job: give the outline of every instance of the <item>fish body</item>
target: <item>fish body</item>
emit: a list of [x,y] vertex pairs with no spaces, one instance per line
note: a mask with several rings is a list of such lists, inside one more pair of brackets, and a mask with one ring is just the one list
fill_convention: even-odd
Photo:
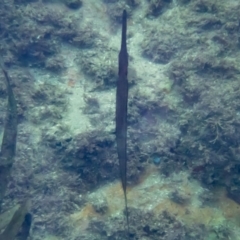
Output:
[[11,220],[3,232],[3,233],[0,234],[0,240],[14,240],[17,235],[17,234],[25,220],[25,217],[28,212],[30,205],[30,200],[25,200],[14,214]]
[[10,79],[8,75],[7,71],[2,65],[2,71],[5,77],[6,81],[7,91],[8,97],[7,110],[7,114],[4,129],[3,137],[1,146],[0,161],[0,211],[1,209],[1,204],[6,191],[6,189],[10,175],[11,170],[14,160],[16,148],[17,128],[17,106],[13,91],[11,85]]
[[13,159],[15,155],[16,148],[17,128],[17,106],[14,94],[11,86],[10,79],[6,70],[3,68],[2,70],[5,76],[7,87],[8,98],[7,113],[6,121],[4,131],[1,149],[1,155],[6,157],[6,160],[10,162],[8,163],[13,163]]
[[32,214],[28,212],[27,214],[26,212],[26,216],[25,214],[24,220],[21,227],[20,236],[19,235],[18,240],[27,240],[29,236],[30,232],[30,230],[32,222]]
[[126,11],[124,11],[123,14],[122,40],[119,56],[119,68],[117,85],[116,104],[116,132],[117,150],[119,159],[120,171],[120,175],[122,183],[123,190],[126,191],[126,181],[127,159],[127,151],[126,153],[127,145],[127,116],[128,94],[128,82],[127,78],[128,60],[128,56],[126,44]]
[[[0,208],[1,210],[1,205],[6,189],[10,175],[12,166],[14,162],[15,152],[16,152],[17,130],[18,119],[17,110],[17,106],[16,101],[11,85],[11,81],[7,71],[2,65],[1,67],[3,73],[5,77],[8,97],[7,110],[6,122],[5,123],[2,143],[1,147],[0,160]],[[23,234],[21,239],[26,240],[29,234],[29,230],[31,226],[31,215],[28,213],[30,202],[29,200],[25,200],[19,208],[14,214],[11,220],[7,226],[4,230],[0,235],[0,240],[14,240],[20,228],[22,227]]]
[[127,178],[126,180],[127,172],[127,117],[128,95],[128,81],[127,77],[128,69],[128,56],[126,39],[127,27],[127,13],[124,9],[122,17],[122,30],[121,47],[118,60],[119,65],[117,85],[116,98],[116,134],[117,150],[119,162],[120,173],[121,181],[125,199],[125,205],[127,225],[128,233],[129,237],[129,223],[128,218],[127,195],[126,189],[127,185]]

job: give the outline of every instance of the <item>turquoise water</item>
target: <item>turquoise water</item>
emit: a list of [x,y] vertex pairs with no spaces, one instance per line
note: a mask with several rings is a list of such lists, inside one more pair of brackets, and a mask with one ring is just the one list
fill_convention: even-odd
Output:
[[[102,240],[126,239],[126,220],[124,214],[124,198],[120,180],[115,131],[116,83],[118,76],[118,55],[120,50],[122,14],[123,10],[127,10],[127,47],[129,58],[128,74],[129,92],[128,96],[127,161],[127,189],[129,224],[129,239],[150,240],[192,240],[239,239],[240,216],[240,162],[239,140],[240,130],[240,100],[239,96],[240,62],[240,22],[239,15],[240,3],[235,0],[224,1],[214,0],[59,0],[52,1],[36,0],[3,0],[0,4],[1,63],[3,70],[0,75],[0,135],[3,140],[9,121],[9,114],[17,114],[18,124],[17,128],[16,151],[11,155],[2,145],[0,160],[0,239],[61,240],[95,239]],[[5,77],[4,70],[8,74],[17,106],[17,112],[13,112]],[[9,143],[14,145],[14,127],[10,123]],[[15,212],[18,217],[16,226],[10,221]],[[8,228],[12,234],[7,236]]]

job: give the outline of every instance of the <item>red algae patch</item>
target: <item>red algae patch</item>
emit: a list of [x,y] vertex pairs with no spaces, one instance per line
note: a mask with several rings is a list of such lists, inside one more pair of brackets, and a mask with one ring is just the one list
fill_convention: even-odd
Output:
[[[197,224],[203,224],[206,226],[216,226],[221,225],[230,220],[233,225],[238,226],[240,225],[240,206],[227,197],[224,189],[218,189],[214,194],[214,200],[211,204],[211,206],[207,206],[202,203],[201,196],[205,194],[210,194],[209,191],[201,187],[197,181],[190,179],[188,174],[183,172],[170,178],[165,178],[155,172],[143,177],[139,184],[128,189],[128,202],[129,207],[137,208],[142,210],[151,211],[156,215],[166,211],[175,216],[179,220],[190,226]],[[108,205],[108,211],[104,214],[101,215],[95,212],[93,206],[89,203],[86,204],[80,212],[71,215],[70,219],[78,225],[82,225],[84,221],[88,223],[91,218],[104,218],[109,216],[113,216],[117,214],[123,214],[124,208],[124,196],[120,182],[116,182],[105,186],[95,192],[97,197],[99,194],[104,195]],[[189,200],[185,203],[181,204],[174,202],[171,198],[171,193],[176,191]]]

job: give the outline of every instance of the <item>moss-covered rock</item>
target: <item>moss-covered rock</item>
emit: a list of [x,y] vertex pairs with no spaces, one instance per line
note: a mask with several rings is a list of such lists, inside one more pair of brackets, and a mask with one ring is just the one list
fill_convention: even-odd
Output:
[[65,64],[62,57],[60,56],[53,56],[55,57],[48,58],[46,62],[46,66],[45,64],[46,69],[47,69],[53,72],[58,72],[62,71],[65,67]]
[[115,54],[118,54],[117,53],[106,51],[106,47],[102,46],[101,49],[95,50],[86,51],[81,53],[78,58],[79,65],[80,65],[83,72],[89,77],[93,84],[93,88],[96,89],[105,89],[114,87],[116,82],[117,76],[117,64]]
[[146,15],[149,16],[157,17],[165,11],[169,4],[170,3],[173,1],[169,0],[148,0],[148,9]]
[[82,5],[82,0],[64,0],[66,6],[72,9],[79,9]]

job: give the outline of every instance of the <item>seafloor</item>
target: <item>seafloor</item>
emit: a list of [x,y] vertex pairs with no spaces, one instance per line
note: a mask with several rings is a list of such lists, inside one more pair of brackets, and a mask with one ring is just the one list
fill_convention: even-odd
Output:
[[[0,0],[0,55],[11,78],[18,109],[18,131],[16,155],[0,215],[0,231],[4,230],[18,205],[27,198],[31,201],[30,212],[33,218],[29,240],[125,240],[124,199],[120,183],[114,131],[115,127],[115,105],[118,58],[121,36],[121,17],[123,8],[128,11],[129,91],[128,128],[128,199],[129,209],[130,239],[141,240],[240,240],[240,48],[240,1],[236,0],[51,0]],[[3,135],[6,111],[7,96],[4,77],[1,73],[0,80],[0,130]]]

